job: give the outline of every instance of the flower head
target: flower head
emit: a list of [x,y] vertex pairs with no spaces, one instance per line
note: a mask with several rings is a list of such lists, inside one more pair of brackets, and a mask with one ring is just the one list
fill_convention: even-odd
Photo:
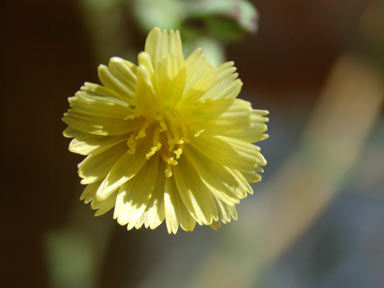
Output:
[[253,192],[249,183],[260,181],[262,168],[266,163],[258,147],[251,143],[266,139],[266,111],[252,109],[251,103],[236,98],[243,87],[232,61],[214,68],[199,48],[184,59],[179,31],[154,29],[146,38],[145,51],[138,54],[138,65],[117,57],[111,58],[108,66],[100,65],[98,71],[102,85],[85,83],[75,95],[69,98],[70,108],[62,120],[68,125],[63,136],[73,138],[69,146],[70,151],[87,156],[78,166],[82,184],[87,185],[80,198],[87,203],[91,202],[91,207],[97,210],[96,215],[101,215],[114,208],[113,216],[119,224],[138,229],[143,226],[156,229],[165,219],[168,233],[176,233],[179,226],[185,231],[193,231],[195,224],[208,225],[215,229],[237,217],[235,204]]

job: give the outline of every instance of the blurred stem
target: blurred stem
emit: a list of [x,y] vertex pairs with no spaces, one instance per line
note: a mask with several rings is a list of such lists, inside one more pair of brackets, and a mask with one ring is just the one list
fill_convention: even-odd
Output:
[[91,41],[96,63],[107,63],[112,56],[118,56],[128,58],[130,56],[126,48],[128,43],[130,42],[130,35],[124,29],[124,11],[128,1],[114,0],[82,0],[78,2],[79,10],[87,28],[89,37],[91,38]]
[[[52,231],[47,236],[46,241],[47,257],[50,280],[52,287],[63,288],[71,287],[76,288],[90,288],[95,287],[101,275],[100,271],[113,231],[113,227],[114,223],[110,217],[102,217],[95,219],[91,215],[90,207],[84,207],[85,204],[76,199],[73,204],[70,214],[70,219],[66,227]],[[130,39],[123,32],[123,19],[122,8],[123,2],[118,0],[83,0],[78,2],[80,12],[87,28],[92,44],[94,59],[96,63],[107,63],[110,57],[116,55],[127,56],[126,43]],[[81,190],[85,187],[81,185]],[[77,194],[80,195],[81,191]]]
[[92,215],[92,211],[76,198],[70,213],[70,219],[65,228],[50,231],[46,237],[47,258],[51,287],[56,288],[65,288],[69,287],[76,288],[90,288],[95,287],[101,275],[100,271],[113,231],[113,223],[109,217],[102,217],[95,219]]

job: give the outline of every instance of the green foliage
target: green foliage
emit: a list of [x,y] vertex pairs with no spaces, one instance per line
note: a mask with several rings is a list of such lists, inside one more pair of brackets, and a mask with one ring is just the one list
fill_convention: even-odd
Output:
[[219,1],[215,0],[205,0],[203,1],[191,2],[190,12],[186,21],[200,21],[208,34],[223,40],[238,40],[247,33],[252,33],[257,31],[257,12],[254,6],[249,2],[245,0],[238,1],[236,0],[223,0]]
[[257,12],[254,6],[247,0],[183,0],[133,0],[133,10],[139,26],[145,33],[154,27],[179,29],[181,31],[186,52],[190,52],[195,47],[202,47],[210,60],[215,63],[223,62],[224,58],[224,44],[241,40],[248,33],[255,33],[257,29]]

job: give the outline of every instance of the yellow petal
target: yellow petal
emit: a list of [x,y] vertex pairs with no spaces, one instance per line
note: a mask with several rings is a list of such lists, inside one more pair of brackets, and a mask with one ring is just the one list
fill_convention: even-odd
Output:
[[265,123],[269,119],[263,116],[268,115],[268,111],[262,110],[252,110],[249,102],[236,98],[232,105],[223,113],[218,117],[206,123],[206,132],[217,135],[223,135],[249,142],[255,142],[263,140],[269,137],[264,132],[268,129]]
[[[261,177],[262,178],[260,174],[255,171],[255,172],[250,173],[244,172],[242,172],[242,174],[248,183],[255,183],[261,181]],[[264,170],[262,169],[263,170],[259,172],[261,172]]]
[[136,90],[135,95],[137,106],[143,114],[144,116],[149,117],[154,117],[156,109],[159,105],[157,96],[154,90],[152,83],[150,71],[143,65],[139,65],[137,74],[138,78]]
[[259,149],[258,147],[247,142],[232,138],[223,136],[212,136],[204,133],[191,141],[192,146],[212,161],[230,168],[248,172],[252,172],[257,165],[259,158]]
[[159,28],[155,28],[150,31],[147,37],[145,45],[145,52],[149,54],[153,64],[155,68],[159,62],[167,55],[173,55],[179,58],[183,59],[182,45],[179,31],[169,30],[171,31],[164,30],[160,30]]
[[[120,225],[128,225],[127,229],[129,230],[136,226],[140,220],[152,196],[152,194],[156,184],[159,165],[159,157],[157,156],[151,158],[139,172],[131,179],[124,184],[119,190],[116,205],[119,209],[115,212],[114,216]],[[143,224],[142,223],[136,227],[139,228]],[[124,203],[117,203],[121,201]]]
[[218,211],[219,219],[211,225],[209,226],[213,229],[216,230],[221,227],[221,223],[225,224],[230,222],[231,220],[232,219],[237,220],[237,213],[235,205],[229,205],[223,202],[216,198],[215,199]]
[[193,102],[201,97],[215,84],[216,78],[216,71],[214,67],[210,62],[206,60],[205,55],[201,53],[201,49],[197,49],[185,60],[187,74],[186,75],[186,85],[183,97],[183,103],[184,105],[189,102]]
[[116,193],[112,195],[107,199],[103,201],[99,201],[95,198],[91,203],[92,210],[93,209],[97,209],[96,213],[95,211],[95,216],[100,216],[108,212],[114,207],[116,199]]
[[[154,229],[160,225],[163,221],[165,217],[164,198],[165,181],[165,177],[162,173],[158,173],[158,175],[154,190],[152,194],[149,202],[144,212],[143,217],[144,224],[146,228]],[[165,165],[162,161],[159,166],[159,171],[164,171]]]
[[225,224],[230,222],[232,217],[235,220],[237,220],[237,214],[236,207],[233,205],[229,205],[223,202],[216,198],[216,204],[218,209],[219,219],[221,222]]
[[219,83],[228,79],[229,80],[235,80],[238,76],[237,72],[236,74],[236,69],[234,66],[234,62],[232,61],[228,61],[230,62],[226,62],[218,66],[216,69],[217,76],[216,83]]
[[128,104],[119,99],[115,98],[111,96],[98,96],[92,95],[84,91],[78,91],[74,97],[68,98],[71,108],[77,112],[82,113],[88,115],[92,115],[100,117],[110,118],[115,119],[124,119],[128,115],[133,113],[133,111]]
[[[202,98],[203,100],[208,99],[232,98],[236,98],[240,92],[242,87],[242,83],[240,79],[237,79],[238,75],[237,73],[232,73],[235,71],[231,66],[227,64],[223,64],[217,68],[217,76],[216,81],[212,88],[208,90]],[[229,62],[230,65],[233,62]]]
[[98,72],[99,78],[103,85],[112,90],[115,91],[118,98],[128,103],[133,105],[135,103],[134,98],[134,91],[130,88],[132,87],[128,86],[113,73],[112,73],[111,69],[104,65],[99,65],[98,70]]
[[181,97],[184,89],[186,78],[186,70],[183,62],[180,58],[173,55],[166,55],[162,60],[158,62],[156,69],[155,80],[154,78],[155,89],[160,100],[163,104],[167,105],[171,105],[177,102]]
[[78,173],[81,178],[83,178],[81,181],[82,184],[87,184],[95,182],[102,179],[107,175],[109,171],[118,160],[127,150],[125,143],[119,143],[119,144],[111,146],[110,149],[107,149],[100,153],[94,154],[96,155],[91,154],[82,161],[78,166]]
[[103,181],[96,193],[97,199],[100,201],[109,197],[109,195],[116,191],[122,185],[135,176],[139,172],[146,162],[147,160],[145,156],[149,149],[149,143],[140,143],[136,149],[136,153],[132,155],[129,150],[120,157],[120,158],[110,170],[106,177]]
[[113,218],[116,219],[119,224],[123,226],[128,224],[129,220],[129,215],[128,204],[126,200],[125,202],[126,191],[121,188],[120,188],[117,194],[114,210],[114,213]]
[[128,99],[124,99],[131,105],[135,105],[135,100],[132,96],[135,91],[137,79],[136,72],[137,74],[137,66],[130,62],[119,57],[112,57],[109,62],[108,67],[111,72],[119,81],[125,85],[127,91],[130,96]]
[[166,224],[168,233],[172,233],[176,234],[179,226],[180,225],[184,231],[193,231],[195,226],[196,222],[191,215],[185,206],[180,196],[174,180],[173,178],[166,178],[165,188],[164,193],[164,204]]
[[104,214],[106,213],[114,207],[116,196],[116,194],[112,195],[106,201],[98,202],[95,196],[98,187],[101,183],[101,181],[87,185],[82,194],[80,199],[83,200],[86,204],[90,202],[91,202],[91,208],[99,211],[96,211],[95,216],[99,216]]
[[[212,134],[219,135],[226,132],[228,129],[231,130],[244,128],[248,128],[250,124],[250,120],[252,109],[250,102],[239,99],[227,99],[232,101],[226,110],[215,118],[211,119],[206,124],[206,131]],[[226,99],[221,99],[221,101],[228,100]]]
[[221,227],[220,221],[215,221],[209,226],[216,231]]
[[98,188],[101,183],[101,181],[98,181],[91,184],[86,185],[86,187],[83,191],[80,197],[80,200],[84,200],[85,204],[87,204],[93,200],[94,198],[95,200],[95,194]]
[[107,87],[92,83],[88,82],[85,82],[83,86],[81,86],[80,91],[92,96],[105,97],[113,97],[119,99],[120,99],[120,97],[118,93],[112,89],[111,89]]
[[240,199],[244,198],[247,194],[235,176],[232,174],[222,166],[210,160],[198,152],[193,149],[189,148],[184,151],[185,155],[188,159],[189,163],[191,163],[199,174],[199,175],[204,183],[211,191],[215,196],[224,202],[230,205],[238,204]]
[[209,130],[206,131],[215,131],[210,127],[215,125],[216,121],[215,119],[219,117],[228,110],[232,105],[235,99],[219,99],[206,101],[199,103],[195,103],[192,107],[192,105],[188,107],[186,113],[189,113],[188,117],[195,123],[203,124],[205,131],[208,126]]
[[69,126],[77,130],[87,133],[98,135],[125,135],[134,130],[137,124],[138,120],[136,119],[132,120],[116,119],[100,117],[93,115],[89,115],[82,113],[76,111],[70,108],[64,115],[62,120]]
[[124,136],[102,136],[85,133],[75,129],[68,127],[65,131],[65,135],[72,135],[68,137],[74,137],[69,145],[69,151],[83,155],[87,155],[93,152],[95,153],[99,153],[103,151],[112,147],[113,145],[123,141],[128,137]]
[[176,185],[182,200],[190,213],[199,224],[202,223],[206,225],[212,224],[212,221],[217,220],[218,215],[217,210],[212,193],[207,186],[203,183],[199,174],[187,160],[184,156],[174,168],[173,168]]
[[233,169],[227,168],[229,172],[233,174],[239,182],[243,189],[249,193],[249,194],[253,194],[253,190],[252,188],[245,177],[244,176],[240,171]]

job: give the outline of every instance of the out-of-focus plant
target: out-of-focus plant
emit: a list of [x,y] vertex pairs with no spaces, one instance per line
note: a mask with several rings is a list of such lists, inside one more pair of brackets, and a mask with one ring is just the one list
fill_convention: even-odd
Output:
[[202,47],[204,51],[213,63],[219,63],[225,60],[224,52],[225,44],[241,40],[247,33],[253,33],[257,32],[258,15],[254,6],[248,0],[201,0],[195,1],[165,0],[134,0],[133,5],[138,24],[145,32],[156,26],[167,28],[179,29],[182,35],[185,49],[187,54],[193,50],[193,47]]

